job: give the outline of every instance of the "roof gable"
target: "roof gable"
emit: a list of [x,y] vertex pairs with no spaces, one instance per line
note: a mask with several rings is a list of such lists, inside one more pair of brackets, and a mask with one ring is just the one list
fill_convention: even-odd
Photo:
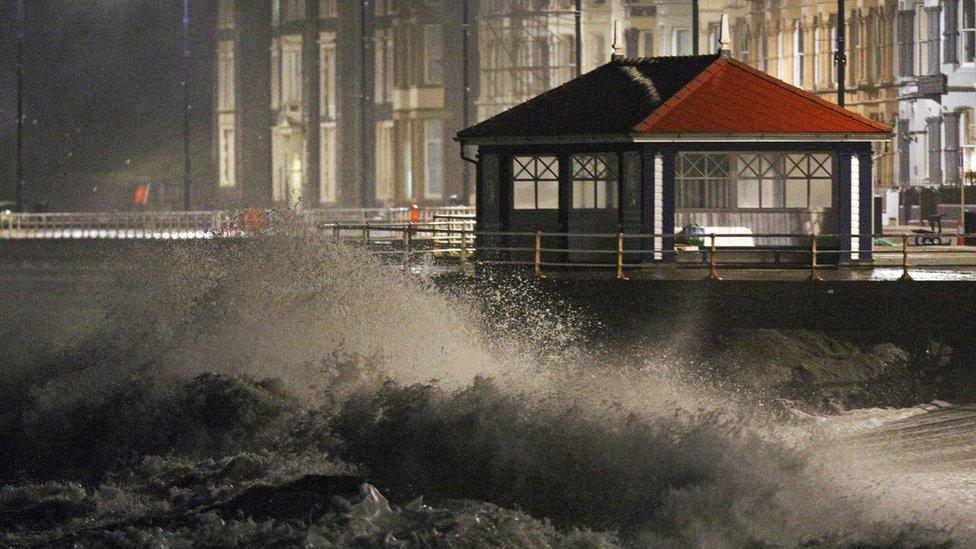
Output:
[[824,134],[877,136],[891,133],[890,127],[847,110],[804,90],[790,85],[736,60],[713,55],[616,60],[460,132],[457,139],[549,137],[616,136],[636,137],[675,134]]

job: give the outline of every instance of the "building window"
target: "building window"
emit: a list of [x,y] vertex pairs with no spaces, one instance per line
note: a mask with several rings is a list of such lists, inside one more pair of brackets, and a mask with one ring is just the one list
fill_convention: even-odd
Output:
[[276,110],[280,107],[281,77],[281,53],[279,43],[276,39],[272,44],[271,59],[271,106],[272,110]]
[[392,30],[378,32],[374,49],[374,57],[375,63],[374,67],[375,79],[374,96],[376,104],[392,103],[393,65],[393,45]]
[[830,54],[830,63],[828,71],[830,75],[829,80],[832,86],[837,86],[837,68],[836,64],[837,46],[837,29],[836,20],[832,18],[832,21],[830,29],[830,46],[829,50]]
[[433,119],[424,121],[425,165],[425,199],[438,199],[442,197],[443,189],[443,124],[441,120]]
[[963,0],[962,19],[961,31],[963,35],[963,62],[968,63],[976,62],[976,0]]
[[822,58],[824,50],[822,40],[822,30],[818,23],[814,28],[814,54],[813,58],[814,62],[813,75],[813,87],[818,90],[822,82],[822,72],[824,64]]
[[517,210],[550,209],[558,209],[559,205],[559,174],[558,158],[554,156],[515,156],[513,160],[513,207]]
[[322,118],[337,120],[337,107],[336,98],[337,92],[336,69],[336,38],[334,33],[323,33],[320,38],[320,106]]
[[768,73],[769,66],[768,45],[768,35],[764,29],[759,36],[757,44],[757,58],[759,71],[760,70]]
[[337,8],[338,0],[320,0],[320,18],[333,18],[337,17]]
[[321,125],[320,146],[320,202],[325,203],[333,203],[337,202],[337,153],[336,124],[332,122]]
[[235,25],[235,17],[234,0],[220,0],[218,7],[218,28],[222,30],[232,29]]
[[282,48],[282,102],[285,107],[297,108],[301,105],[302,95],[302,68],[301,39],[297,38],[283,39]]
[[218,106],[219,110],[227,111],[235,109],[235,53],[233,41],[221,41],[218,47]]
[[614,154],[605,153],[590,155],[574,155],[572,159],[573,181],[573,209],[617,209],[618,182],[616,171],[616,158]]
[[776,33],[776,77],[781,80],[785,80],[786,76],[785,65],[785,54],[783,40],[783,33],[782,30]]
[[391,202],[395,199],[394,190],[395,156],[394,143],[394,121],[379,121],[376,126],[376,200],[383,202]]
[[654,36],[652,31],[641,31],[641,55],[644,57],[650,57],[654,56]]
[[676,203],[679,208],[690,209],[793,209],[822,210],[832,207],[833,178],[832,155],[824,153],[681,153],[678,158]]
[[692,51],[691,34],[688,29],[676,29],[673,31],[672,44],[672,55],[690,55]]
[[424,82],[428,85],[440,85],[443,81],[443,33],[441,24],[429,24],[424,26]]
[[284,17],[286,22],[303,20],[305,17],[305,0],[285,0],[284,5]]
[[915,25],[914,31],[915,33],[915,75],[928,75],[928,14],[923,5],[920,4],[916,6]]
[[793,85],[800,87],[803,85],[804,63],[804,35],[803,30],[798,20],[794,20],[793,25],[792,47],[793,67]]
[[219,187],[234,187],[236,184],[236,163],[235,132],[234,128],[221,128],[219,135]]

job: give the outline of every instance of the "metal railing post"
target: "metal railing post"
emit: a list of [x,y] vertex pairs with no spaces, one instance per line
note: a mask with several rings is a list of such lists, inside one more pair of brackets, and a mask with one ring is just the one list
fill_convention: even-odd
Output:
[[363,245],[368,249],[369,245],[370,233],[370,227],[368,222],[366,222],[363,227],[362,230]]
[[333,225],[333,237],[335,242],[338,242],[340,239],[340,228],[338,224],[334,224],[336,225]]
[[466,231],[466,226],[462,224],[461,227],[460,257],[460,265],[463,273],[465,271],[467,263],[467,249],[466,240],[467,236]]
[[535,243],[534,266],[535,276],[538,278],[546,278],[542,271],[541,264],[541,255],[542,233],[538,231],[535,236]]
[[619,232],[617,239],[617,279],[622,280],[628,280],[624,273],[624,236],[622,232]]
[[899,280],[902,281],[912,281],[913,279],[909,273],[908,245],[908,235],[903,233],[902,238],[903,242],[902,251],[902,262],[903,272]]
[[412,238],[413,226],[411,222],[408,222],[404,231],[404,268],[409,269],[411,259],[412,247]]
[[710,246],[710,271],[707,280],[716,281],[721,281],[722,279],[719,275],[717,269],[717,249],[716,236],[713,232],[710,236],[711,241]]
[[807,280],[818,282],[824,281],[818,270],[817,261],[817,234],[813,233],[811,236],[811,272]]

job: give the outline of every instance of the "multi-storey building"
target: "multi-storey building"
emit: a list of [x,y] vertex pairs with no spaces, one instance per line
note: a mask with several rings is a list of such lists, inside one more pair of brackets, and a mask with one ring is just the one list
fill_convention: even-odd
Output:
[[[459,129],[509,108],[608,61],[613,43],[628,57],[690,54],[694,51],[690,2],[683,0],[219,0],[215,149],[219,167],[218,194],[226,205],[370,206],[391,203],[443,203],[453,196],[469,199],[473,174],[451,139]],[[875,148],[874,179],[878,187],[956,184],[962,171],[976,171],[976,62],[976,0],[847,0],[846,107],[897,128],[897,139]],[[722,13],[731,17],[733,56],[786,81],[836,101],[837,95],[835,52],[838,19],[834,0],[700,0],[699,52],[716,51]]]

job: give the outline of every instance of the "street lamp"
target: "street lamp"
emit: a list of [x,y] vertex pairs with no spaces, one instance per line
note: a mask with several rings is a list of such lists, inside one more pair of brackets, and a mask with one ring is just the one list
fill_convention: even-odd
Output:
[[190,23],[189,6],[189,0],[183,0],[182,31],[182,78],[181,82],[183,110],[183,150],[184,157],[183,176],[183,209],[188,212],[191,208],[191,172],[192,168],[190,154],[190,112],[191,108],[188,81],[190,69],[190,44],[189,27]]
[[16,143],[16,192],[15,197],[17,210],[21,212],[25,211],[24,194],[23,137],[24,105],[24,60],[25,38],[25,7],[24,0],[18,0],[17,7],[17,25],[16,68],[17,106]]

